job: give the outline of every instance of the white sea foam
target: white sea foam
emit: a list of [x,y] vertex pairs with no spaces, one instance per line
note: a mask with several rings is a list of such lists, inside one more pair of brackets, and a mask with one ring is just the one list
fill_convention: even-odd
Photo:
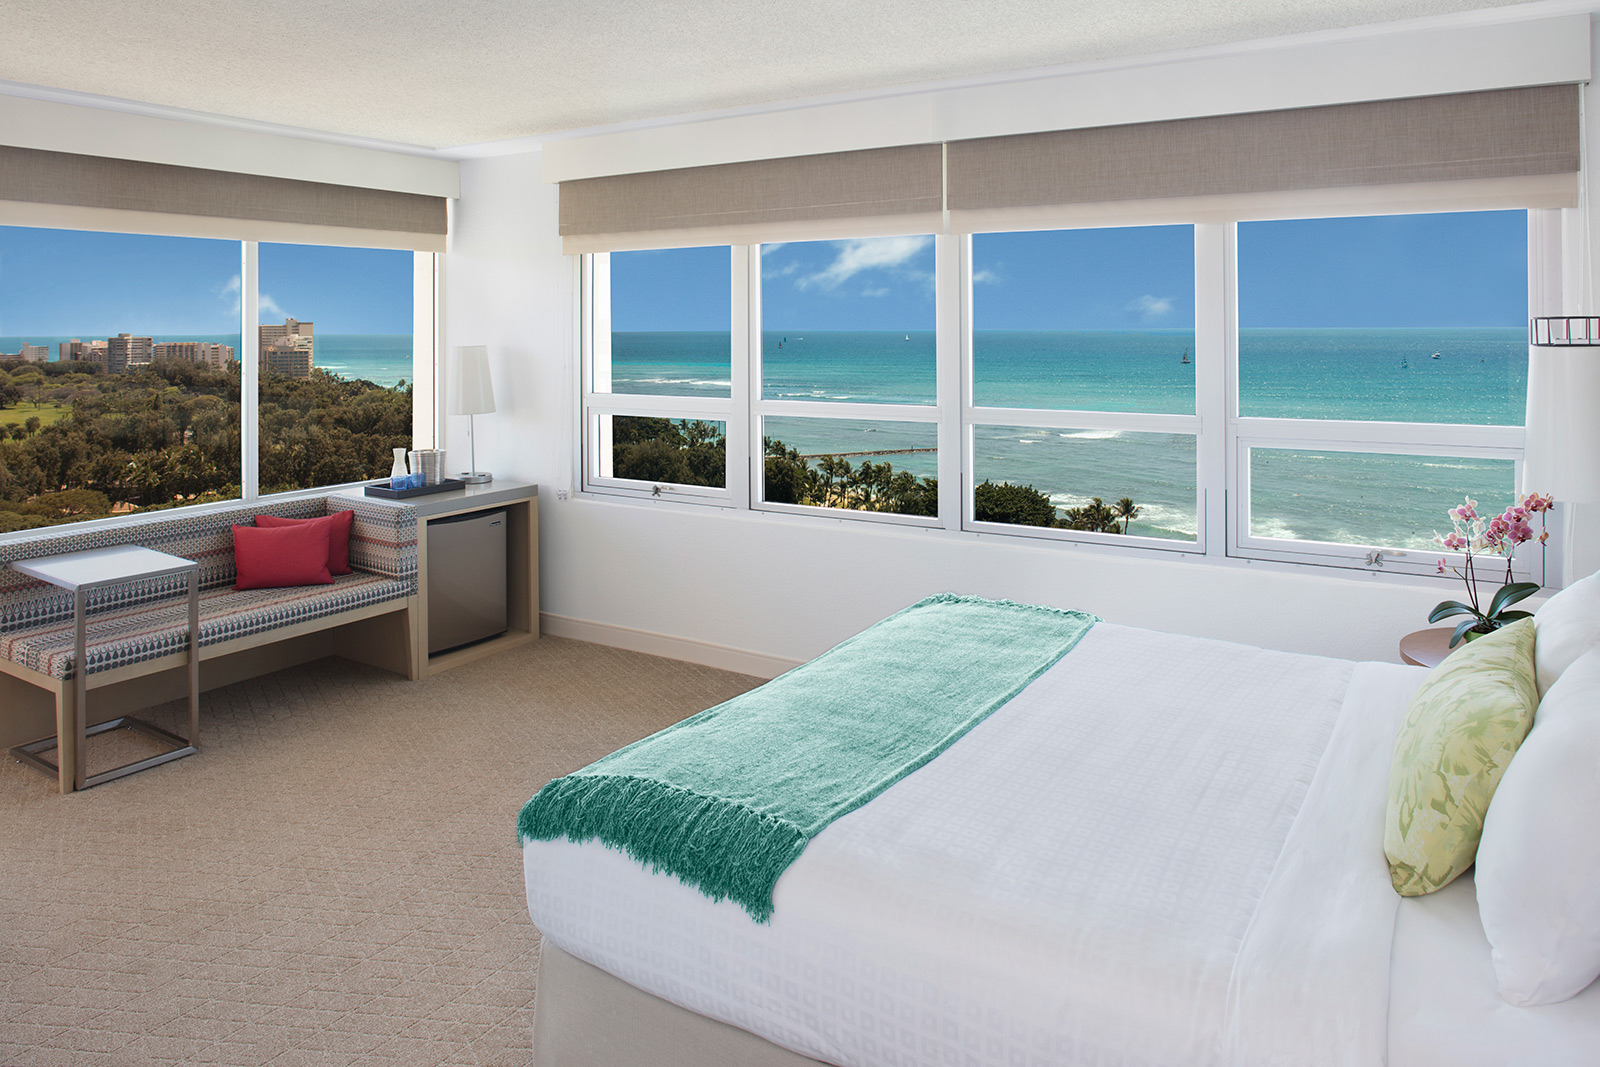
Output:
[[1278,539],[1298,540],[1300,536],[1286,521],[1279,517],[1258,515],[1252,514],[1250,521],[1250,536]]
[[613,377],[613,386],[620,384],[679,385],[689,385],[705,387],[731,387],[731,379],[706,379],[662,377],[642,378],[627,378]]
[[1123,436],[1123,431],[1105,429],[1103,430],[1087,430],[1057,433],[1057,436],[1064,439],[1089,440],[1108,440],[1117,439]]

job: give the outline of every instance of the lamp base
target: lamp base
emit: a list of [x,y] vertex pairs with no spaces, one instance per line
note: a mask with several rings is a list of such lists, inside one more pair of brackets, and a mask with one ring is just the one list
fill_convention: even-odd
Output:
[[462,472],[458,476],[463,482],[469,485],[473,485],[488,484],[492,482],[492,474],[484,472]]

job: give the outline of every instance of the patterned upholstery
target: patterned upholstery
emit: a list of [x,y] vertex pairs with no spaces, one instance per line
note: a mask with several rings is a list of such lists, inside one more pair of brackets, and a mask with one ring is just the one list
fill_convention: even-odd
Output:
[[[309,496],[199,512],[145,514],[108,528],[68,533],[44,531],[0,543],[0,656],[57,678],[72,677],[73,607],[72,594],[2,566],[11,561],[133,543],[197,561],[200,565],[202,647],[372,604],[412,596],[417,588],[416,510],[408,505],[348,496]],[[258,513],[305,519],[326,514],[331,510],[355,510],[350,547],[353,573],[328,586],[236,592],[231,526],[252,524]],[[179,576],[112,586],[90,595],[88,670],[92,673],[160,657],[187,647],[185,579]]]
[[[369,573],[355,572],[338,578],[332,586],[236,591],[229,587],[203,591],[200,603],[202,647],[386,601],[409,597],[415,585]],[[88,661],[90,674],[183,651],[187,648],[187,597],[142,604],[91,614],[88,627]],[[73,676],[74,626],[70,617],[66,620],[0,634],[0,656],[29,668],[63,680]]]

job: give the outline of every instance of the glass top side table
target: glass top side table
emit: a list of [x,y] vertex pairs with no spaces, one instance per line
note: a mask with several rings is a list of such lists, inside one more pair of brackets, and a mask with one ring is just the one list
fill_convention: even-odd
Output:
[[[11,562],[11,569],[74,593],[74,636],[73,674],[75,695],[70,722],[58,722],[58,735],[11,749],[12,756],[67,783],[59,765],[50,763],[39,754],[53,747],[62,761],[72,760],[71,788],[81,790],[196,753],[199,712],[199,632],[198,563],[188,559],[137,546],[121,546]],[[189,736],[185,739],[131,716],[123,716],[89,728],[87,724],[87,604],[89,593],[106,586],[179,574],[187,575]],[[178,747],[95,775],[85,775],[86,737],[120,728],[128,728],[154,739]]]

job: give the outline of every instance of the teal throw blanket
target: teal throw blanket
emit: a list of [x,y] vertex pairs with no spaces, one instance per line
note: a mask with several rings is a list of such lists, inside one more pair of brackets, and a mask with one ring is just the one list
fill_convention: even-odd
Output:
[[1097,619],[1080,612],[945,594],[922,600],[771,682],[604,757],[585,768],[550,782],[522,808],[518,828],[524,840],[597,839],[657,871],[668,872],[715,900],[733,899],[761,923],[771,918],[774,884],[816,833],[934,758],[1070,651]]

